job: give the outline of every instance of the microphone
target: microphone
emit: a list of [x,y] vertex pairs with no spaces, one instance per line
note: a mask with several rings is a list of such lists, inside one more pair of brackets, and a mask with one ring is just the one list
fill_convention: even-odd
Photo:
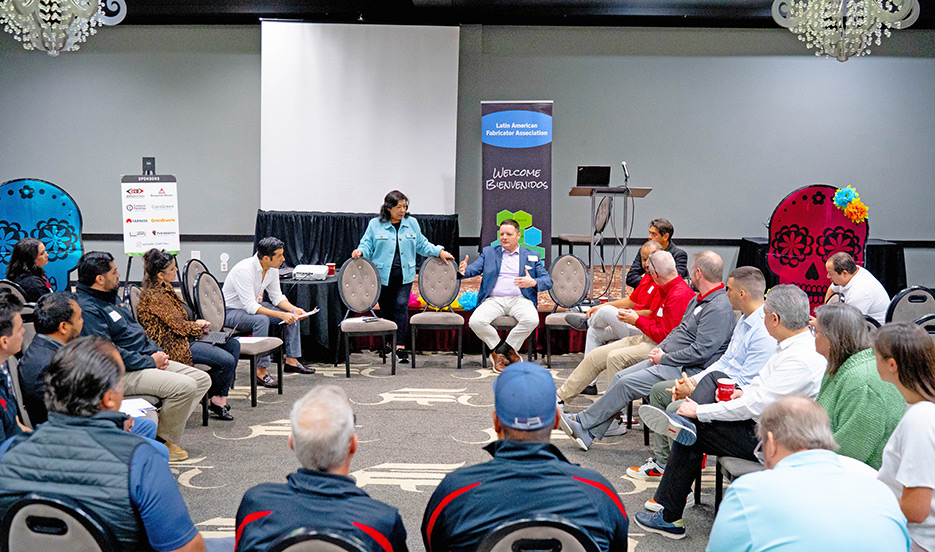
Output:
[[622,161],[621,164],[623,170],[625,175],[625,179],[627,180],[629,179],[629,175],[626,161]]

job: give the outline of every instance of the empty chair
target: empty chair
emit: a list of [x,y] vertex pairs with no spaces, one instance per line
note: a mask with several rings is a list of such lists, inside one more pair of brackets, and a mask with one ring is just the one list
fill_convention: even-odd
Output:
[[877,328],[881,326],[879,322],[875,319],[868,315],[864,315],[868,331],[872,331]]
[[587,295],[590,288],[589,273],[582,260],[573,255],[565,255],[553,261],[550,272],[550,276],[553,282],[553,287],[548,291],[555,304],[552,312],[545,317],[546,367],[551,367],[551,344],[550,333],[552,328],[569,330],[573,328],[566,322],[566,317],[570,312],[556,312],[559,307],[566,309],[577,308]]
[[[437,257],[429,257],[423,264],[420,270],[418,283],[420,295],[427,302],[424,311],[411,317],[410,321],[412,346],[412,368],[416,368],[416,338],[418,330],[456,330],[458,337],[458,355],[457,368],[461,369],[463,352],[463,330],[464,320],[461,315],[452,312],[450,306],[457,297],[460,290],[460,281],[457,277],[458,269],[454,261],[444,261]],[[440,310],[436,311],[429,311],[429,306]]]
[[505,522],[490,532],[479,545],[477,552],[547,552],[598,552],[599,548],[583,529],[567,520],[554,516],[536,516],[529,518]]
[[[338,327],[342,334],[345,353],[346,377],[350,377],[350,336],[377,335],[383,336],[384,342],[388,335],[392,340],[392,350],[395,351],[397,326],[395,322],[377,317],[373,310],[379,299],[381,288],[381,280],[374,264],[362,257],[350,259],[343,264],[338,275],[338,282],[340,296],[348,311]],[[396,375],[396,355],[391,353],[391,374]],[[359,317],[349,317],[351,312],[359,314],[369,312],[371,316]],[[384,356],[383,363],[387,362]]]
[[885,322],[912,322],[926,315],[935,313],[935,294],[928,288],[921,286],[914,286],[898,292],[891,301],[886,313]]
[[[211,324],[211,328],[224,329],[224,323],[226,315],[226,306],[222,290],[216,279],[209,272],[203,272],[197,277],[194,288],[195,310],[199,318],[206,320]],[[257,403],[257,390],[256,365],[259,359],[278,349],[281,351],[278,357],[278,393],[282,395],[283,355],[281,349],[284,343],[281,339],[273,337],[253,337],[241,339],[241,351],[240,358],[247,358],[250,362],[251,406],[255,407]]]
[[0,547],[6,552],[25,552],[55,550],[66,550],[76,552],[118,552],[119,548],[116,541],[108,529],[93,514],[71,499],[62,496],[32,493],[19,500],[6,512],[0,525]]
[[313,531],[295,533],[294,532],[281,538],[275,542],[268,552],[365,552],[369,549],[358,539],[351,535],[342,535]]
[[589,265],[593,264],[590,245],[593,243],[600,247],[600,251],[602,266],[602,270],[604,270],[603,258],[604,254],[603,239],[603,232],[610,217],[612,206],[612,197],[606,196],[600,200],[595,217],[595,226],[591,235],[559,234],[559,254],[561,254],[561,248],[563,244],[569,244],[569,253],[573,255],[573,249],[574,245],[588,245],[588,251]]
[[184,301],[192,311],[196,311],[194,288],[198,277],[201,273],[209,272],[206,266],[201,260],[192,258],[184,266],[181,272],[181,290]]
[[929,314],[915,321],[915,323],[923,327],[927,331],[935,342],[935,314]]

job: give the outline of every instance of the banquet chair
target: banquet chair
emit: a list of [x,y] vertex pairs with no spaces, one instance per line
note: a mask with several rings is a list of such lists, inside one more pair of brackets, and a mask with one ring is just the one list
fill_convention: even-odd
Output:
[[0,549],[4,552],[24,552],[54,550],[64,550],[86,552],[118,552],[120,549],[116,540],[106,526],[101,523],[95,515],[71,499],[64,496],[42,493],[30,493],[14,503],[4,515],[0,528]]
[[[225,329],[224,324],[226,317],[226,306],[222,290],[216,279],[209,272],[202,272],[196,279],[194,288],[195,310],[198,317],[209,322],[211,328]],[[283,341],[275,337],[257,337],[240,339],[241,349],[240,358],[246,358],[250,360],[251,407],[257,406],[257,391],[256,364],[260,358],[274,352],[278,352],[278,395],[283,393]]]
[[611,213],[613,202],[612,197],[606,196],[599,202],[595,216],[595,224],[592,235],[558,234],[559,255],[562,251],[562,245],[566,243],[569,247],[569,254],[573,254],[573,249],[574,245],[584,245],[588,246],[589,267],[593,262],[591,255],[591,244],[593,243],[599,246],[602,266],[602,271],[606,271],[604,264],[604,254],[603,233]]
[[528,518],[508,521],[498,526],[486,535],[478,547],[476,552],[598,552],[599,548],[580,526],[558,516],[535,516]]
[[365,552],[369,549],[357,538],[351,535],[342,535],[311,530],[307,531],[300,530],[291,532],[275,541],[267,552]]
[[[412,369],[416,368],[416,338],[418,330],[456,330],[458,338],[457,361],[457,368],[461,369],[463,353],[463,330],[464,320],[461,315],[451,311],[451,304],[458,296],[460,289],[460,281],[457,277],[458,271],[456,264],[452,260],[444,261],[436,257],[430,257],[423,263],[419,273],[419,288],[420,296],[427,302],[424,311],[414,315],[410,320],[412,348]],[[432,307],[438,311],[428,311],[429,307]]]
[[886,310],[885,322],[912,322],[926,315],[935,313],[935,295],[929,288],[921,286],[914,286],[901,291],[894,296]]
[[[573,329],[566,320],[571,308],[580,311],[579,306],[587,295],[590,288],[589,273],[582,260],[571,254],[557,258],[551,265],[550,276],[554,286],[548,291],[555,305],[552,311],[545,319],[546,361],[546,366],[551,368],[551,329],[569,330]],[[565,308],[567,312],[555,312],[559,307]]]
[[181,272],[181,285],[180,287],[184,301],[193,312],[196,311],[194,289],[198,276],[203,273],[209,272],[205,264],[199,259],[191,258],[184,266]]
[[[346,377],[350,378],[350,336],[382,336],[385,344],[386,337],[391,337],[392,341],[391,351],[395,351],[397,323],[377,317],[373,310],[379,299],[381,288],[381,281],[375,265],[370,261],[361,257],[347,260],[342,266],[338,275],[338,282],[340,298],[348,310],[339,325],[340,332],[343,336],[343,343],[345,354]],[[391,374],[396,375],[396,355],[391,353]],[[360,317],[348,317],[352,312],[357,314],[370,312],[370,316]],[[336,357],[334,366],[338,366]],[[387,360],[384,356],[383,363]]]

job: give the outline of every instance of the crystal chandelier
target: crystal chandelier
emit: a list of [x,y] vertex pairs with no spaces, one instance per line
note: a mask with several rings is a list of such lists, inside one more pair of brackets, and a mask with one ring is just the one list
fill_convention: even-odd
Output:
[[103,25],[115,25],[122,21],[126,14],[126,0],[1,0],[0,5],[0,21],[5,31],[9,33],[28,50],[36,49],[45,51],[53,57],[62,52],[79,50],[79,45],[96,32],[96,27]]
[[919,17],[919,0],[774,0],[772,14],[775,21],[797,35],[799,40],[805,42],[808,49],[815,48],[816,56],[834,57],[843,62],[852,56],[857,57],[870,54],[870,44],[880,45],[882,36],[890,37],[890,29],[904,29],[913,24]]

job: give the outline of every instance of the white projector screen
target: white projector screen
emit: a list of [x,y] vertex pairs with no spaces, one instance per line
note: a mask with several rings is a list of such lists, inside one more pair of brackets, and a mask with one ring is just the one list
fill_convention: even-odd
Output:
[[459,28],[453,27],[353,25],[266,21],[262,22],[261,127],[261,209],[270,210],[377,212],[387,191],[398,189],[408,195],[414,213],[454,214]]

